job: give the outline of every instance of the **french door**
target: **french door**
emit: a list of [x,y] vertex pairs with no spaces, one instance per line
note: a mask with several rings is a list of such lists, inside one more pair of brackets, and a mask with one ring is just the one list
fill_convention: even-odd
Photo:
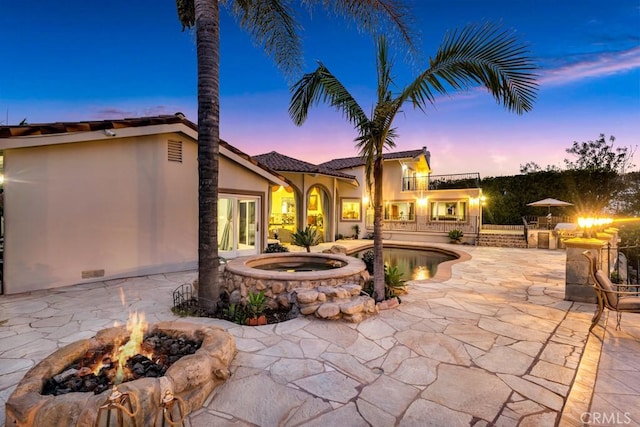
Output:
[[221,195],[219,198],[218,209],[218,236],[219,254],[226,258],[233,258],[240,256],[253,255],[259,253],[260,244],[259,221],[259,198],[250,196]]

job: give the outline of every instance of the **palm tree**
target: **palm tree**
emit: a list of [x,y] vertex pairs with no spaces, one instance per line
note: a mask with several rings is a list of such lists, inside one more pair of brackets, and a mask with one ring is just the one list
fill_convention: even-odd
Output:
[[482,85],[508,110],[521,114],[532,109],[537,87],[534,62],[528,55],[526,47],[518,41],[513,33],[501,30],[493,24],[468,26],[459,32],[455,31],[447,34],[435,57],[430,59],[428,68],[420,73],[415,80],[394,95],[391,88],[394,83],[391,74],[392,65],[388,57],[387,43],[383,35],[376,38],[377,56],[377,100],[370,119],[363,109],[335,76],[321,62],[315,71],[305,75],[293,85],[289,112],[295,124],[299,126],[305,122],[310,107],[323,101],[340,111],[354,126],[359,133],[355,141],[360,154],[365,161],[365,170],[368,188],[374,187],[374,297],[378,302],[385,298],[384,270],[381,235],[383,212],[382,180],[383,176],[383,150],[395,147],[396,129],[392,127],[396,115],[406,101],[411,101],[413,107],[424,111],[427,106],[436,102],[435,95],[466,89],[474,85]]
[[[279,68],[289,74],[300,69],[302,59],[299,29],[287,0],[176,0],[178,15],[184,29],[195,27],[198,70],[198,141],[199,209],[198,278],[199,284],[198,299],[202,308],[214,313],[219,299],[217,216],[219,153],[219,67],[220,60],[219,3],[230,8],[240,26],[247,30],[274,60]],[[398,31],[403,39],[411,46],[412,37],[406,24],[407,10],[396,0],[364,0],[360,1],[346,0],[300,0],[311,10],[317,3],[337,14],[353,18],[362,30],[374,31],[381,25],[387,25]]]

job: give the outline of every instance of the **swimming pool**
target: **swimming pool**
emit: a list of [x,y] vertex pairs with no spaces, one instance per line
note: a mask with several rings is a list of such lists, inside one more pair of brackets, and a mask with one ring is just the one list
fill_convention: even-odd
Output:
[[[458,257],[450,253],[432,249],[385,247],[383,252],[384,258],[384,263],[393,266],[397,266],[399,270],[403,272],[403,281],[428,279],[435,276],[439,264],[448,261],[457,259]],[[372,248],[368,248],[354,253],[353,255],[361,259],[363,254]]]

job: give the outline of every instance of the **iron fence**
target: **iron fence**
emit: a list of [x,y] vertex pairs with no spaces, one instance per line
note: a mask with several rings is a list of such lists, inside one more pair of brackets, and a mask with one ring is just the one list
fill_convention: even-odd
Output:
[[[469,216],[464,220],[432,220],[430,216],[426,215],[415,215],[415,219],[403,221],[389,221],[387,220],[383,221],[383,231],[402,231],[425,232],[442,232],[446,233],[452,230],[457,229],[468,235],[479,233],[479,216]],[[366,216],[366,227],[369,229],[373,228],[373,213]]]
[[612,281],[620,285],[639,287],[640,283],[639,273],[640,271],[640,245],[613,247],[609,244],[605,248],[601,249],[601,254],[600,259],[602,264],[601,267],[610,273]]

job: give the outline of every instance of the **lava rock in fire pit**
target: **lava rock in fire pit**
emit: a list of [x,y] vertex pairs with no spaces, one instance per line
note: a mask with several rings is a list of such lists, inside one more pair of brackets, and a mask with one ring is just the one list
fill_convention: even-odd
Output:
[[[42,391],[42,395],[58,395],[73,392],[92,392],[99,394],[111,387],[115,382],[118,361],[112,355],[114,345],[98,349],[92,349],[86,352],[84,356],[76,360],[58,375],[46,380]],[[196,352],[202,343],[182,337],[174,337],[159,331],[145,337],[142,347],[142,351],[150,355],[151,359],[141,354],[136,354],[127,360],[126,365],[129,371],[122,382],[133,380],[145,377],[159,377],[164,376],[168,368],[182,357]]]

